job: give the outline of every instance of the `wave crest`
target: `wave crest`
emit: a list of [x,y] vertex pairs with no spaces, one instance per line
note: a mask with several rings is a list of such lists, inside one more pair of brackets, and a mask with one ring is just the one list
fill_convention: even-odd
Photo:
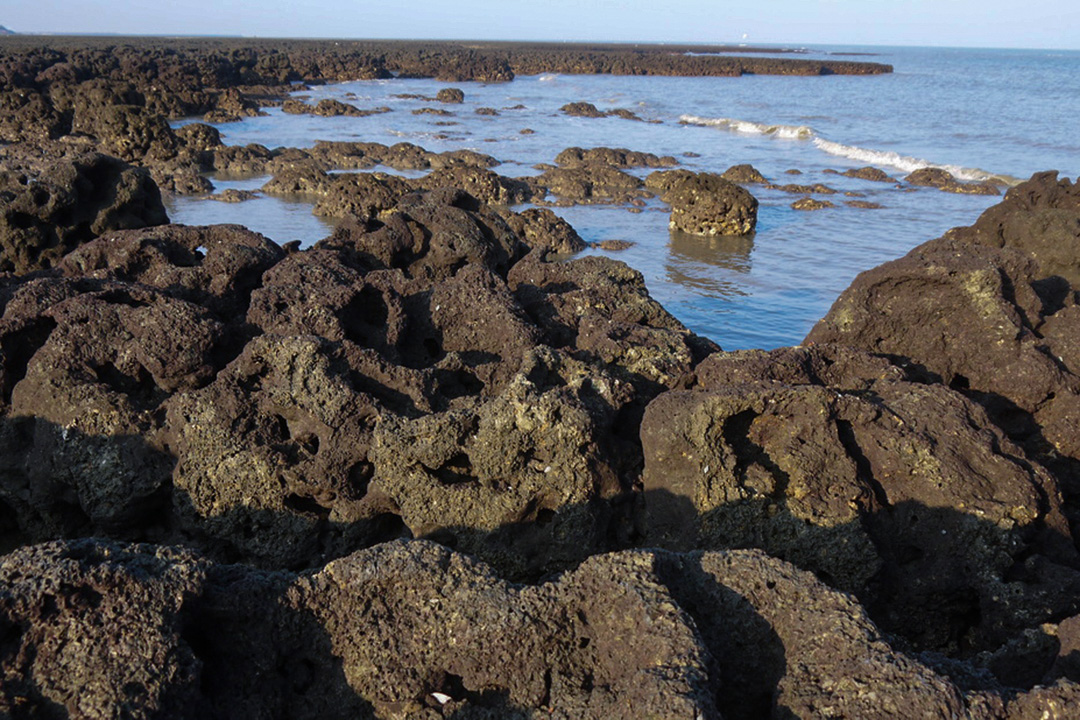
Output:
[[679,121],[684,124],[713,127],[743,134],[765,135],[788,140],[810,141],[819,149],[828,154],[871,165],[883,165],[909,173],[925,168],[938,168],[946,170],[959,180],[977,182],[988,181],[1012,186],[1022,181],[1012,176],[957,165],[941,164],[891,151],[883,151],[838,143],[822,137],[808,125],[798,125],[770,124],[730,118],[712,118],[689,115],[682,115]]

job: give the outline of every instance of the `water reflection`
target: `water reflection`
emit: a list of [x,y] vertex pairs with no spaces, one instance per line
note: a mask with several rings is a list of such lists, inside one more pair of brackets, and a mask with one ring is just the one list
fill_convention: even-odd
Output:
[[668,254],[665,264],[666,278],[668,282],[690,290],[700,296],[723,298],[749,295],[746,289],[747,279],[738,276],[750,274],[751,268],[751,257],[754,247],[754,234],[738,236],[701,236],[688,234],[677,230],[669,230]]
[[[330,220],[313,215],[310,199],[262,196],[236,203],[217,202],[205,196],[176,196],[164,199],[170,222],[191,225],[227,224],[240,224],[281,244],[298,240],[303,248],[309,247],[319,240],[333,233],[334,223]],[[211,177],[217,194],[227,189],[246,190],[257,190],[271,178],[266,176],[245,178],[241,180],[225,180],[220,177]]]

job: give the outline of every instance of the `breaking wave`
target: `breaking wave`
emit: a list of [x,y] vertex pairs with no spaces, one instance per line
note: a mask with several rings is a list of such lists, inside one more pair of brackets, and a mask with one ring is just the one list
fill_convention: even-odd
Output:
[[938,168],[946,170],[959,180],[977,182],[988,181],[1010,185],[1017,185],[1021,180],[1011,176],[957,165],[941,164],[891,151],[883,151],[842,144],[823,138],[809,126],[759,123],[751,121],[727,118],[709,118],[683,114],[679,121],[685,124],[719,128],[737,133],[770,136],[778,139],[808,141],[825,153],[867,164],[888,166],[909,173],[925,168]]

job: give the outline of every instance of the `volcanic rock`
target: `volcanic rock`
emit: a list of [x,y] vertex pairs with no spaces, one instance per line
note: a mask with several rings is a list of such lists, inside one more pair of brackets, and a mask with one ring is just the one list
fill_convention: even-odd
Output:
[[465,96],[463,91],[458,88],[442,88],[437,93],[435,99],[439,102],[451,104],[460,104],[464,102]]
[[944,191],[963,194],[994,195],[1000,195],[1001,191],[994,185],[988,182],[974,183],[963,183],[959,181],[950,173],[944,169],[928,167],[916,170],[903,179],[911,185],[933,187]]
[[[879,625],[924,649],[954,652],[963,647],[994,647],[1021,628],[1043,622],[1075,605],[1080,582],[1076,553],[1055,480],[996,429],[978,405],[943,386],[913,383],[886,360],[843,349],[818,348],[715,354],[697,368],[700,390],[664,393],[649,405],[642,424],[645,492],[656,496],[648,505],[649,542],[676,547],[756,546],[817,573],[831,584],[860,596]],[[1012,568],[1030,558],[1027,575],[1018,583]]]
[[0,270],[22,273],[52,266],[66,253],[82,243],[110,230],[156,225],[168,222],[159,192],[146,170],[131,167],[122,161],[101,154],[63,151],[59,156],[36,157],[17,154],[17,149],[7,148],[0,167]]
[[741,235],[753,232],[756,225],[758,202],[749,192],[716,174],[700,173],[692,177],[686,178],[671,187],[664,197],[671,206],[670,228],[695,235]]

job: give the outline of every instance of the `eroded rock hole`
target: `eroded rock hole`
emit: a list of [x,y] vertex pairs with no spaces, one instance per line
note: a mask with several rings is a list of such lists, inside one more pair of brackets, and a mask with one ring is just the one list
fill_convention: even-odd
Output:
[[439,482],[448,485],[454,485],[473,481],[477,479],[472,472],[472,463],[466,453],[461,452],[454,455],[433,473]]

